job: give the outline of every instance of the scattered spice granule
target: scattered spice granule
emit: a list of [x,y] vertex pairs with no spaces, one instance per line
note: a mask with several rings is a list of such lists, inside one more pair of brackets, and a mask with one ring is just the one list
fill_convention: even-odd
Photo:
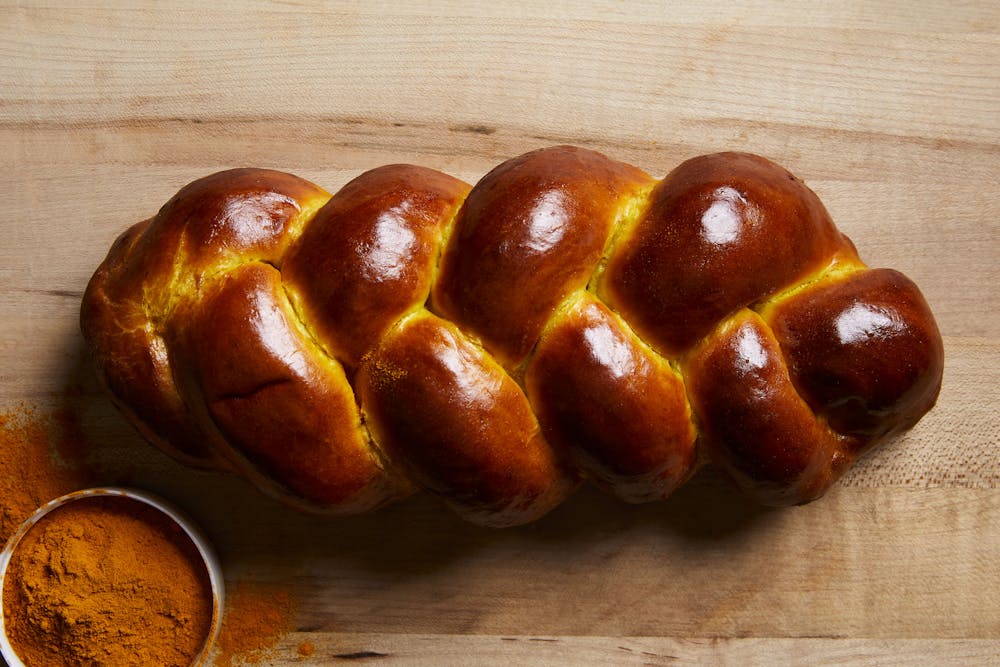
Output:
[[0,545],[4,544],[26,518],[41,505],[55,498],[88,485],[90,473],[85,464],[88,445],[83,437],[78,420],[67,407],[45,412],[22,404],[0,414]]
[[298,654],[303,657],[311,657],[315,652],[315,648],[314,644],[310,641],[303,641],[298,645],[297,650]]
[[280,585],[246,581],[239,581],[234,585],[227,586],[225,607],[219,636],[216,643],[217,655],[215,659],[215,667],[232,667],[236,665],[254,665],[263,663],[275,657],[275,648],[281,637],[293,630],[295,606],[287,589]]

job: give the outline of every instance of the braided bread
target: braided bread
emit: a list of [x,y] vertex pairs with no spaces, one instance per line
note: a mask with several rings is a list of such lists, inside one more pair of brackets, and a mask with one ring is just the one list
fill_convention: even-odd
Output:
[[534,151],[498,165],[474,187],[440,172],[412,165],[390,165],[362,173],[334,195],[293,175],[262,169],[238,169],[210,175],[183,188],[154,217],[125,231],[89,283],[81,309],[82,330],[108,395],[146,438],[189,465],[236,471],[268,493],[300,508],[337,513],[365,512],[419,489],[432,493],[467,520],[494,527],[529,523],[557,505],[585,478],[630,503],[665,498],[706,461],[717,465],[757,502],[781,506],[816,500],[866,450],[915,424],[936,402],[943,370],[943,342],[919,288],[897,271],[867,268],[810,188],[775,163],[747,153],[721,153],[687,160],[662,180],[592,151],[563,146]]

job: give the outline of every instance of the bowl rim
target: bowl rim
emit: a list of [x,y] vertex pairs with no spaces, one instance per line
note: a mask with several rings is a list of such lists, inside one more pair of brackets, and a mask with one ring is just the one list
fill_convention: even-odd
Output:
[[6,633],[3,594],[7,571],[14,552],[22,539],[42,518],[57,508],[78,500],[107,496],[126,498],[145,504],[158,510],[182,529],[195,546],[208,573],[212,594],[212,615],[211,624],[203,645],[191,664],[195,667],[205,663],[217,639],[221,627],[225,601],[225,588],[223,571],[219,560],[211,544],[197,524],[173,504],[158,495],[144,490],[122,486],[100,486],[73,491],[49,501],[38,508],[23,522],[8,540],[0,554],[0,654],[10,667],[26,667],[15,652]]

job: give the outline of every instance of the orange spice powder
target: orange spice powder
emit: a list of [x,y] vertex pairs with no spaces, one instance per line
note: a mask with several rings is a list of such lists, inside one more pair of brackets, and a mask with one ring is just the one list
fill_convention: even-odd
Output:
[[[52,499],[92,484],[96,475],[89,461],[90,448],[75,412],[64,406],[46,410],[21,405],[0,414],[0,544],[4,543],[36,508]],[[216,646],[215,665],[221,667],[264,664],[273,659],[280,639],[294,629],[295,604],[287,589],[280,585],[240,580],[227,588],[225,613]],[[300,646],[298,653],[305,658],[312,646]]]
[[0,544],[5,543],[27,517],[39,506],[50,500],[87,485],[90,474],[85,464],[87,446],[74,415],[64,408],[46,412],[20,405],[0,415]]
[[226,587],[226,605],[222,626],[216,644],[218,651],[215,661],[216,667],[232,667],[236,665],[250,665],[265,664],[274,659],[277,644],[282,637],[294,629],[295,604],[286,587],[274,584],[246,581],[239,581]]
[[130,667],[137,666],[189,667],[203,648],[212,626],[213,596],[208,571],[194,543],[179,526],[159,510],[133,499],[111,495],[82,498],[55,508],[31,527],[14,548],[2,591],[4,620],[11,644],[24,663],[36,667],[61,667],[71,665]]

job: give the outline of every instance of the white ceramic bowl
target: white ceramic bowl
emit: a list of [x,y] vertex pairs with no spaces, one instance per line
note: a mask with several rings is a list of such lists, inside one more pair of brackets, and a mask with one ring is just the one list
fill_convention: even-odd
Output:
[[[56,508],[77,500],[99,496],[122,496],[156,508],[180,526],[196,546],[207,568],[213,595],[212,622],[204,646],[191,665],[202,665],[207,659],[221,626],[224,603],[224,581],[221,566],[210,544],[195,524],[181,512],[163,499],[143,491],[119,487],[100,487],[76,491],[48,502],[33,513],[10,538],[0,555],[0,603],[2,603],[3,585],[12,554],[25,534],[44,516]],[[14,651],[7,636],[4,621],[5,615],[0,607],[0,653],[9,667],[25,667]]]

